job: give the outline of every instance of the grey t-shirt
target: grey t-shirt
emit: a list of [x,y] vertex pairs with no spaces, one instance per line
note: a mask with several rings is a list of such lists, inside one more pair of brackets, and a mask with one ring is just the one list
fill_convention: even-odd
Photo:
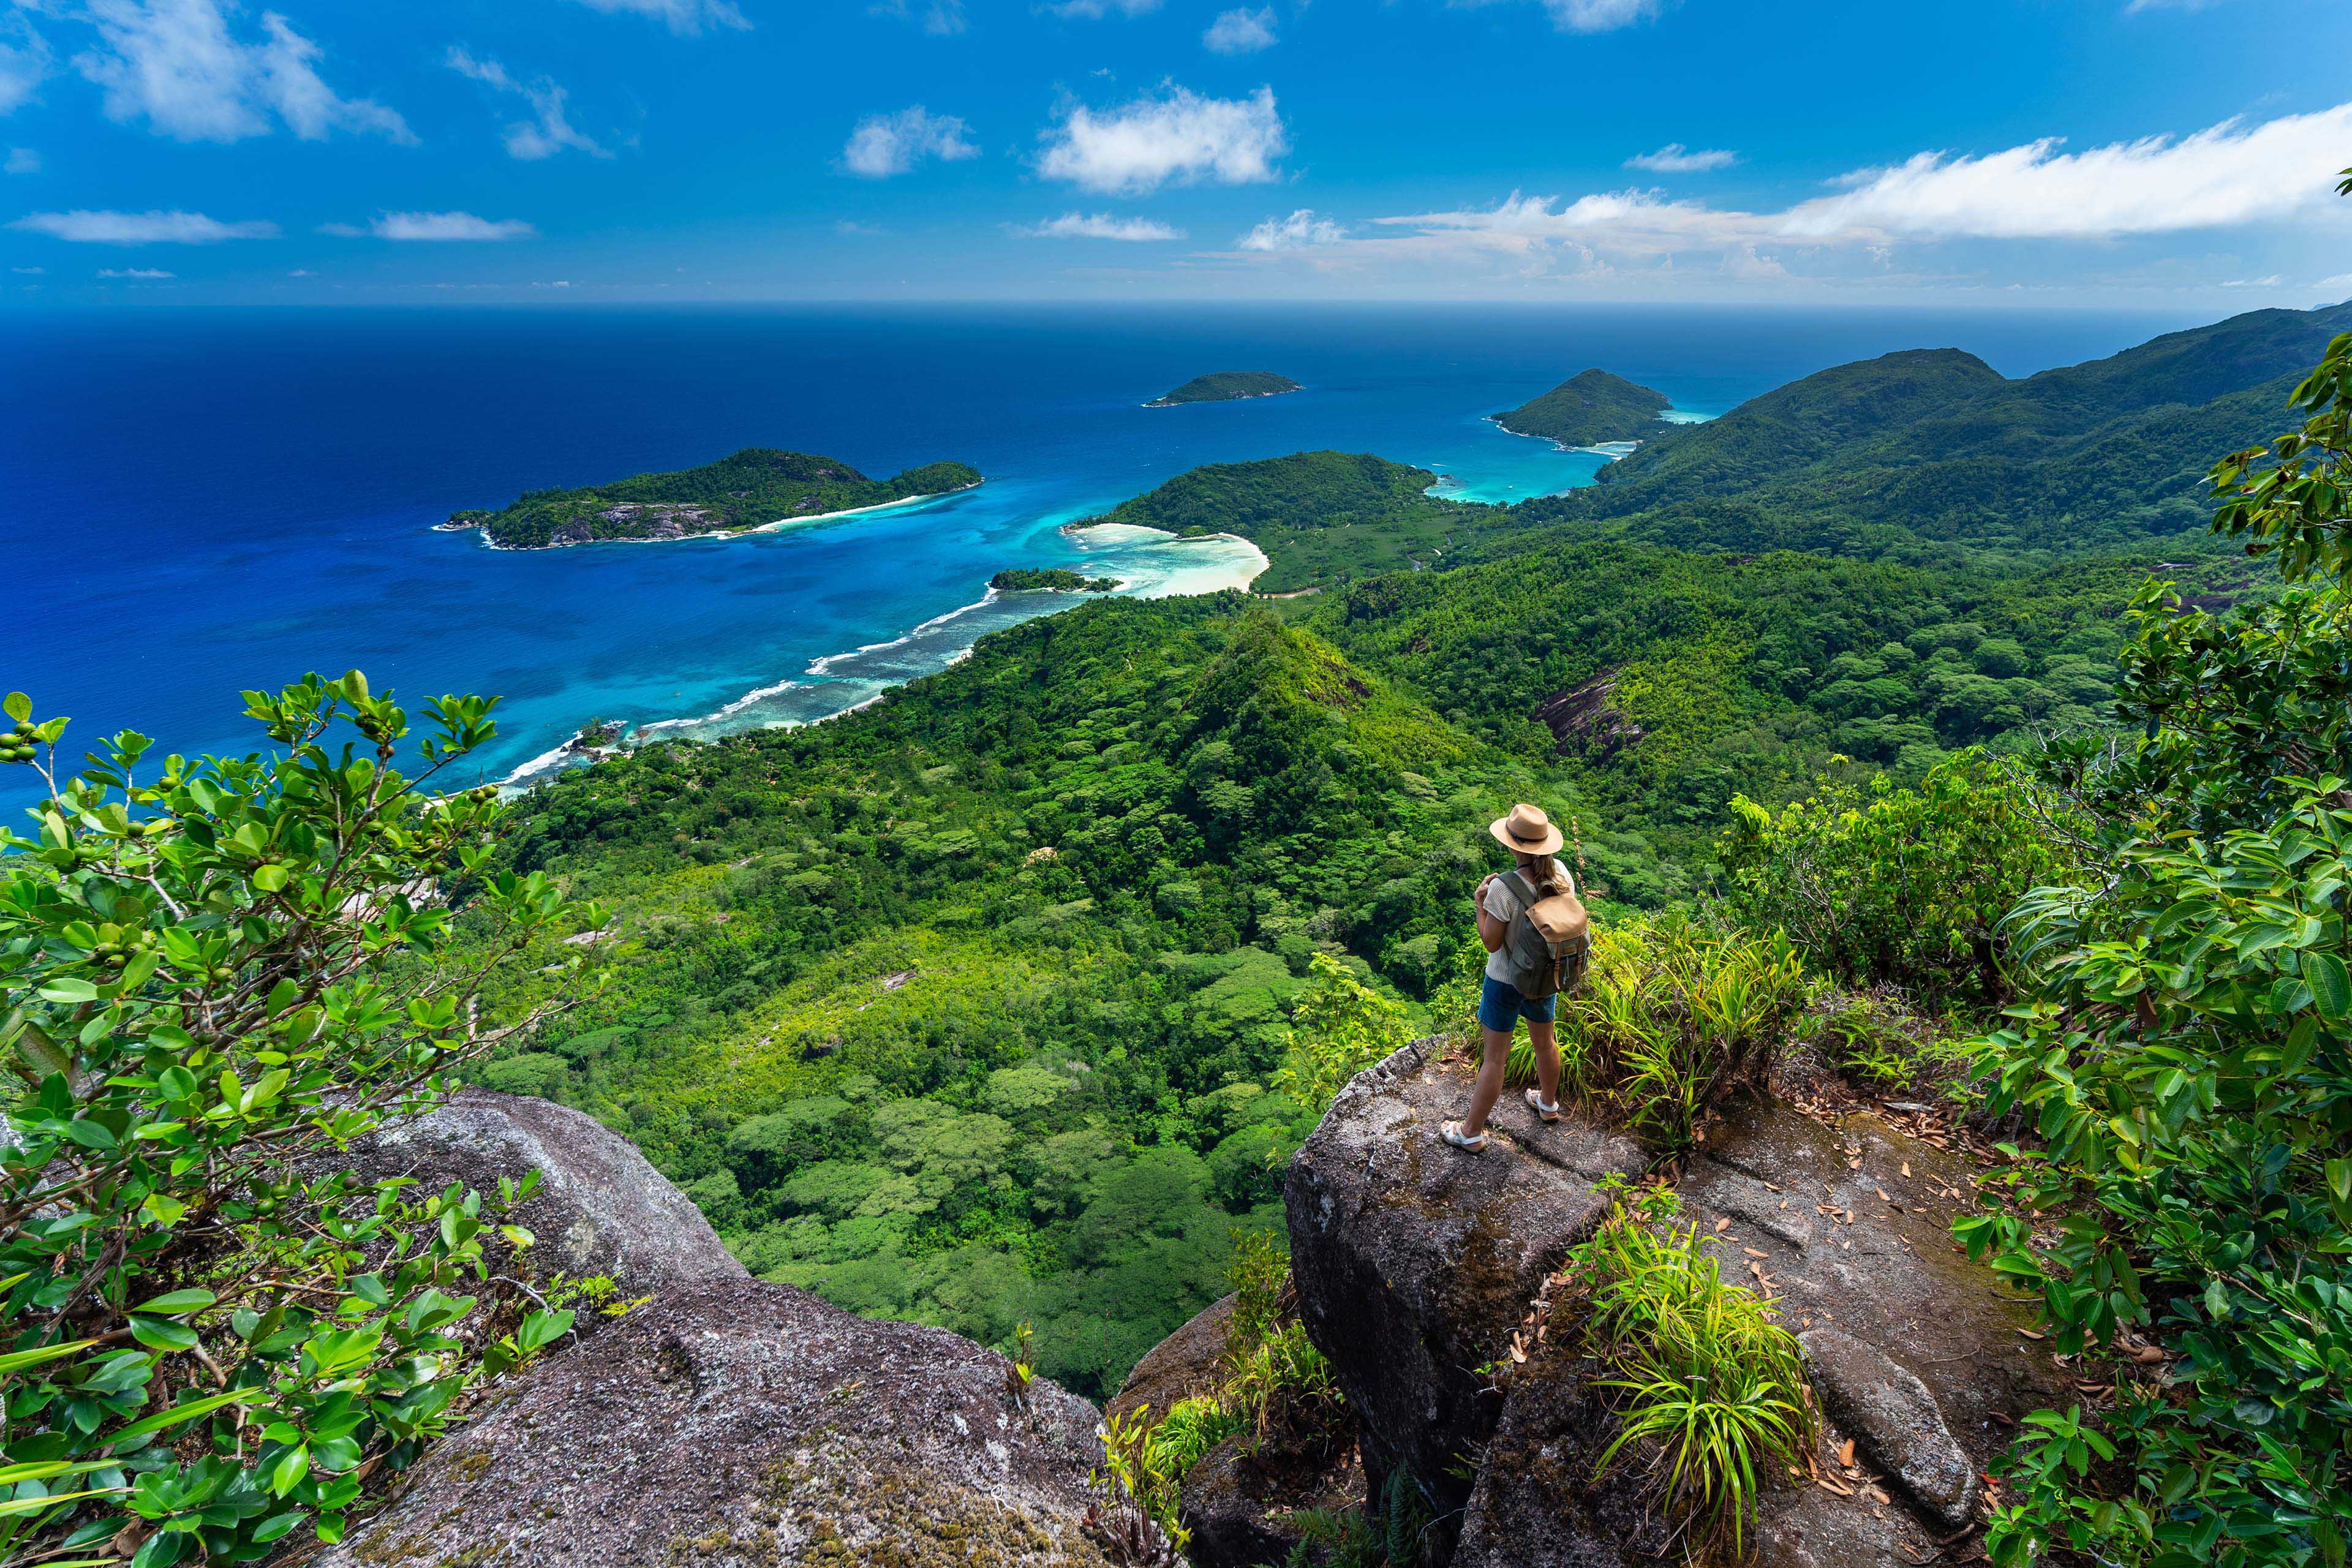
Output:
[[[1484,912],[1507,926],[1521,911],[1523,906],[1505,877],[1499,875],[1488,885],[1483,902]],[[1512,976],[1507,950],[1499,949],[1489,954],[1485,973],[1488,978],[1509,984]],[[1576,890],[1572,876],[1556,858],[1550,863],[1559,878],[1565,879],[1570,892]],[[1542,879],[1530,872],[1528,879],[1541,890]]]

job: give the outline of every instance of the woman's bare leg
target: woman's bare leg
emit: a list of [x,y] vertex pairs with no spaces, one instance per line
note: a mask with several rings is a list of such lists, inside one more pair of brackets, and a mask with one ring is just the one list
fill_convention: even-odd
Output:
[[[1502,1092],[1511,1042],[1511,1034],[1481,1027],[1484,1045],[1482,1063],[1475,1082],[1470,1102],[1458,1126],[1463,1136],[1475,1138],[1486,1131],[1487,1120]],[[1555,1074],[1557,1069],[1557,1056],[1554,1052]]]
[[1540,1097],[1546,1105],[1558,1106],[1561,1065],[1553,1022],[1528,1020],[1528,1026],[1538,1076]]

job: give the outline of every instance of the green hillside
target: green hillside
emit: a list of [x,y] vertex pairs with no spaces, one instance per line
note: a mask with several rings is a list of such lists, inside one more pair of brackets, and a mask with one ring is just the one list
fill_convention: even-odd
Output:
[[835,458],[766,448],[747,448],[719,461],[686,471],[641,475],[599,486],[530,492],[499,511],[465,510],[454,513],[446,527],[481,530],[490,543],[509,549],[543,548],[599,542],[683,538],[874,506],[968,488],[982,481],[978,471],[961,463],[941,462],[908,470],[887,480],[875,480]]
[[2212,460],[2270,435],[2289,391],[2336,333],[2352,326],[2352,306],[2309,312],[2263,310],[2157,340],[2109,358],[2011,382],[1958,350],[1912,351],[1827,370],[1753,399],[1707,425],[1673,428],[1603,471],[1599,487],[1527,506],[1529,520],[1615,519],[1638,535],[1688,547],[1822,550],[1952,564],[1988,553],[2023,566],[2088,550],[2128,549],[2200,531],[2210,511],[2201,479]]
[[1215,464],[1195,468],[1091,521],[1148,526],[1188,537],[1223,531],[1251,540],[1267,553],[1272,566],[1254,585],[1259,592],[1280,593],[1435,563],[1477,531],[1510,525],[1505,509],[1441,500],[1426,494],[1436,474],[1373,456],[1326,450],[1247,463]]
[[[971,658],[841,722],[698,746],[658,746],[569,775],[530,797],[500,864],[549,873],[616,911],[598,954],[616,962],[615,991],[488,1068],[491,1086],[565,1099],[624,1131],[703,1205],[749,1266],[863,1311],[940,1322],[994,1343],[1032,1321],[1045,1372],[1100,1397],[1156,1340],[1222,1293],[1230,1227],[1276,1226],[1281,1163],[1320,1110],[1284,1087],[1294,1008],[1358,996],[1360,981],[1413,998],[1455,969],[1464,938],[1459,907],[1495,857],[1482,827],[1515,798],[1568,799],[1557,771],[1466,737],[1396,687],[1235,594],[1187,601],[1103,601],[984,638]],[[1585,847],[1601,882],[1646,900],[1665,895],[1639,837],[1592,834]],[[540,981],[527,971],[498,1005],[520,1007]]]
[[1665,427],[1657,416],[1670,405],[1665,395],[1597,368],[1588,369],[1519,407],[1493,416],[1497,424],[1517,434],[1544,437],[1572,447],[1648,439]]

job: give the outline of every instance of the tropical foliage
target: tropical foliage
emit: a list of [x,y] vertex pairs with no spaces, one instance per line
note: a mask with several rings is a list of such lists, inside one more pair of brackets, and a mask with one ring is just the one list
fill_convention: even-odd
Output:
[[[2136,692],[2165,694],[2203,686],[2182,731],[2169,701],[2139,709],[2145,738],[2115,773],[2142,786],[2184,784],[2180,758],[2199,758],[2195,785],[2111,820],[2097,879],[2035,889],[2012,916],[2028,993],[1979,1047],[1995,1113],[2016,1106],[2040,1138],[2013,1177],[2025,1213],[1986,1214],[1962,1226],[1970,1249],[2038,1292],[2061,1350],[2153,1342],[2105,1420],[2053,1412],[2040,1419],[2010,1468],[2015,1489],[1990,1533],[1996,1561],[2021,1564],[2055,1550],[2105,1563],[2294,1565],[2343,1563],[2352,1529],[2352,989],[2346,901],[2352,886],[2352,796],[2333,763],[2341,728],[2283,734],[2301,710],[2277,701],[2275,671],[2248,677],[2227,651],[2240,634],[2291,668],[2341,668],[2352,661],[2342,610],[2352,563],[2340,549],[2352,477],[2343,430],[2352,405],[2352,334],[2343,335],[2294,397],[2311,422],[2269,451],[2229,458],[2213,474],[2226,498],[2216,526],[2274,555],[2310,614],[2285,619],[2265,607],[2183,637],[2152,616],[2132,654]],[[2310,777],[2272,772],[2287,746],[2320,763]]]
[[[55,771],[64,719],[37,721],[23,693],[5,700],[11,730],[0,759],[37,771],[45,793],[33,834],[0,832],[0,1043],[16,1077],[0,1161],[0,1369],[9,1381],[0,1457],[0,1549],[12,1562],[64,1558],[155,1568],[179,1561],[255,1562],[298,1529],[333,1542],[356,1505],[465,1410],[469,1390],[564,1334],[572,1312],[520,1309],[513,1291],[487,1285],[488,1247],[527,1247],[529,1234],[501,1221],[530,1187],[485,1194],[356,1182],[334,1155],[386,1117],[428,1106],[446,1075],[562,1009],[561,988],[500,1029],[478,1027],[473,1008],[487,969],[576,914],[546,878],[487,868],[501,809],[489,789],[439,795],[432,781],[494,733],[487,700],[438,698],[412,776],[396,768],[410,717],[356,673],[246,698],[274,754],[147,763],[148,740],[128,731],[107,739],[80,774]],[[477,878],[468,963],[430,968],[420,960],[448,949],[453,923],[439,889],[457,876]]]

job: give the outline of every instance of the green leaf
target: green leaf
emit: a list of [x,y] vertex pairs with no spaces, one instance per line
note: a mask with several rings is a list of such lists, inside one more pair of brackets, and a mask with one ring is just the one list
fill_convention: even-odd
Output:
[[41,986],[38,994],[46,1000],[61,1005],[73,1005],[95,1001],[99,995],[96,986],[89,981],[76,976],[57,976]]
[[298,1446],[289,1449],[272,1468],[269,1478],[269,1486],[276,1496],[283,1497],[300,1482],[310,1470],[310,1455],[306,1447]]
[[5,1375],[33,1366],[69,1357],[98,1343],[95,1339],[84,1339],[62,1343],[0,1354],[0,1375]]
[[2352,976],[2343,960],[2333,953],[2307,951],[2302,954],[2301,966],[2305,981],[2312,992],[2315,1003],[2321,1015],[2332,1022],[2344,1019],[2352,1013]]
[[198,1310],[212,1306],[217,1299],[214,1292],[201,1289],[185,1289],[154,1298],[131,1310],[137,1312],[163,1315],[174,1315]]
[[186,1326],[165,1320],[133,1316],[129,1321],[133,1339],[151,1349],[167,1352],[184,1352],[195,1348],[200,1342],[197,1333]]
[[254,1397],[254,1390],[242,1390],[198,1399],[141,1419],[106,1439],[107,1446],[111,1447],[207,1415],[226,1405]]
[[32,708],[31,701],[27,694],[21,691],[11,691],[0,702],[0,711],[5,711],[6,716],[19,722],[29,721]]
[[252,881],[257,888],[267,892],[276,892],[283,889],[289,880],[289,874],[284,867],[275,864],[265,864],[256,868],[252,874]]

